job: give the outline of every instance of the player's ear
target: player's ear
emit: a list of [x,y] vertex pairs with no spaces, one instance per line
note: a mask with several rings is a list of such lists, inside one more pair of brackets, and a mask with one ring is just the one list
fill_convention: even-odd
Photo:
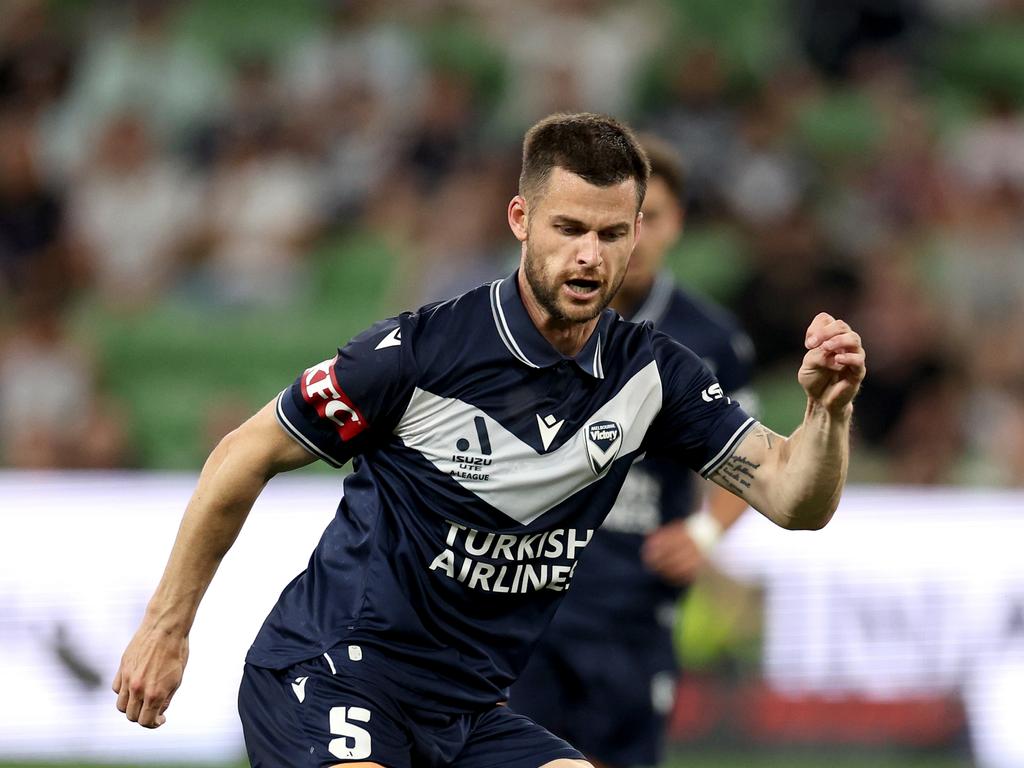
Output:
[[521,242],[526,242],[528,231],[528,204],[525,198],[520,195],[516,195],[512,199],[509,204],[507,213],[509,226],[516,238]]
[[636,217],[634,229],[634,241],[633,245],[635,246],[641,234],[642,228],[643,215],[642,211],[638,211]]

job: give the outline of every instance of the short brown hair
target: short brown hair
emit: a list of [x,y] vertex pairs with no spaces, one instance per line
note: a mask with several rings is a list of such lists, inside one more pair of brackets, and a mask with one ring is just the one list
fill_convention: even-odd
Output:
[[650,165],[650,176],[659,178],[664,181],[669,190],[680,205],[684,204],[686,194],[685,173],[681,156],[669,142],[654,135],[645,133],[638,136],[639,140],[648,158]]
[[519,182],[519,193],[528,200],[535,197],[546,183],[554,166],[561,167],[598,186],[610,186],[629,179],[636,180],[637,210],[642,205],[650,172],[650,165],[643,149],[631,129],[613,118],[592,113],[559,113],[544,118],[529,129],[524,137],[522,169]]

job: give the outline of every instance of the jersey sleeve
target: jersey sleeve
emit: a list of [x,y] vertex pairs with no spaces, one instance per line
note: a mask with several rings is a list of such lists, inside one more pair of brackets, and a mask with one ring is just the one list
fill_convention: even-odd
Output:
[[646,452],[680,460],[707,479],[730,456],[735,448],[757,423],[737,402],[725,394],[721,384],[700,359],[688,349],[664,334],[655,333],[652,340],[663,387],[662,408],[649,429],[645,442]]
[[391,433],[410,397],[415,381],[415,361],[412,352],[411,315],[404,315],[378,323],[355,337],[333,357],[307,369],[279,395],[276,408],[278,421],[289,435],[314,455],[337,468]]

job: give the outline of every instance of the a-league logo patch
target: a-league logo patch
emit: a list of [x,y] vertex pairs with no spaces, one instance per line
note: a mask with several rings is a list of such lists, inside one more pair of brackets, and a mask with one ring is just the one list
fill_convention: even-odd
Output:
[[587,437],[586,446],[591,467],[595,474],[599,476],[609,467],[616,457],[621,446],[622,438],[622,430],[616,422],[605,420],[587,425]]
[[339,437],[345,441],[351,440],[369,425],[359,410],[339,386],[333,367],[337,358],[324,361],[304,372],[301,381],[302,395],[306,402],[313,406],[320,417],[331,421]]

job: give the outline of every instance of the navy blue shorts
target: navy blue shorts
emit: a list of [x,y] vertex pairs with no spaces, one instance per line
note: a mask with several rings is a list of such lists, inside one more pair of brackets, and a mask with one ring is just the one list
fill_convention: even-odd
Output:
[[375,762],[388,768],[535,768],[559,758],[583,759],[578,751],[526,717],[498,705],[476,712],[456,714],[424,710],[402,700],[388,681],[375,685],[371,675],[353,673],[353,665],[345,646],[320,657],[278,671],[246,664],[239,693],[239,709],[248,756],[253,768],[295,768],[302,765],[318,768],[349,762]]
[[670,638],[666,637],[639,644],[610,638],[570,639],[551,633],[545,635],[520,678],[512,687],[508,706],[571,742],[589,758],[610,766],[652,766],[659,763],[663,754],[666,725],[674,702],[675,686],[678,674]]

